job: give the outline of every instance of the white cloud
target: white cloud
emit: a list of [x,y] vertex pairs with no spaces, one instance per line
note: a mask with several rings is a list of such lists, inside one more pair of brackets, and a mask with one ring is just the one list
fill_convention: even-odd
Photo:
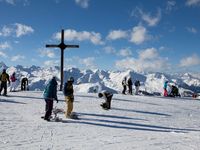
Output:
[[128,36],[127,32],[122,30],[112,30],[114,31],[110,31],[108,36],[107,37],[108,40],[115,40],[123,38],[127,38]]
[[21,55],[15,55],[17,56],[13,56],[11,59],[11,61],[16,61],[20,60],[25,59],[25,56]]
[[6,37],[11,35],[13,31],[13,29],[9,27],[5,26],[1,29],[0,34],[0,36],[2,36]]
[[7,42],[3,42],[5,43],[0,43],[0,49],[4,50],[5,49],[10,49],[11,47],[11,45]]
[[13,36],[20,37],[34,32],[34,30],[31,26],[23,25],[25,24],[16,23],[13,25],[4,26],[0,31],[0,36],[8,37],[9,36]]
[[15,24],[16,28],[16,36],[18,37],[31,33],[35,32],[34,31],[34,29],[30,26],[25,25],[17,23]]
[[60,61],[54,60],[49,60],[44,62],[44,66],[48,66],[48,67],[52,66],[56,66],[60,65],[59,62]]
[[143,60],[132,58],[128,58],[124,59],[121,60],[117,61],[116,60],[115,66],[119,69],[132,69],[138,72],[142,72],[155,71],[165,71],[170,68],[169,67],[166,61],[166,60],[161,59],[149,60]]
[[108,54],[116,54],[116,50],[112,47],[110,46],[108,46],[104,48],[105,52]]
[[186,28],[188,32],[195,34],[197,33],[197,30],[193,27],[188,27]]
[[[104,44],[101,38],[101,34],[100,33],[92,32],[85,31],[77,32],[76,30],[68,29],[69,30],[65,30],[65,40],[70,41],[74,40],[83,41],[89,40],[91,42],[96,45],[100,45]],[[61,34],[60,33],[56,33],[55,36],[55,38],[60,40],[61,36]]]
[[144,50],[138,53],[138,59],[131,57],[126,58],[115,62],[115,66],[119,69],[132,69],[138,72],[156,71],[161,71],[169,69],[169,65],[166,58],[163,58],[159,56],[156,49],[154,48],[151,48]]
[[200,58],[195,54],[193,54],[193,55],[182,59],[180,62],[180,66],[183,67],[188,67],[193,66],[200,65]]
[[76,4],[82,7],[83,8],[88,8],[89,6],[89,1],[91,0],[75,0]]
[[139,18],[148,24],[148,26],[156,26],[159,22],[161,19],[161,9],[158,9],[158,11],[155,16],[151,15],[151,13],[146,13],[141,9],[137,7],[137,8],[134,9],[131,15],[132,16],[138,17]]
[[23,3],[24,6],[29,4],[29,0],[0,0],[0,2],[4,2],[11,5],[16,5],[16,3]]
[[161,10],[159,9],[155,17],[151,16],[151,14],[142,13],[142,19],[150,26],[156,26],[160,20],[161,18]]
[[125,57],[131,56],[132,54],[131,50],[128,48],[124,48],[126,49],[121,49],[118,54],[119,55]]
[[1,0],[0,2],[5,2],[9,4],[14,5],[16,1],[17,0]]
[[0,51],[0,57],[7,58],[9,56],[5,55],[7,54],[2,51]]
[[186,3],[187,6],[195,6],[200,5],[200,0],[187,0]]
[[53,50],[41,49],[39,50],[40,56],[41,57],[45,57],[46,56],[50,58],[54,58],[55,56],[55,52],[54,54]]
[[130,41],[138,45],[143,43],[145,41],[149,39],[150,38],[148,34],[147,35],[147,31],[145,27],[141,26],[137,26],[132,29],[131,37]]
[[87,58],[82,58],[84,59],[79,58],[79,63],[86,66],[88,68],[95,69],[96,67],[94,60],[95,62],[95,58],[93,57],[89,57]]
[[139,58],[143,60],[148,59],[153,59],[157,57],[158,57],[158,53],[156,49],[154,48],[149,48],[145,50],[139,52]]
[[173,10],[176,4],[176,1],[172,1],[174,0],[170,1],[167,1],[166,11],[169,12]]

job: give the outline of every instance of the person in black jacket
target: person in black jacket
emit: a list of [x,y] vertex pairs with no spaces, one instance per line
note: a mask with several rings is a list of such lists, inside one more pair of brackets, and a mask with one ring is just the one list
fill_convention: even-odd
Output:
[[99,93],[98,92],[98,97],[101,98],[103,97],[105,100],[105,102],[100,105],[102,108],[106,109],[110,109],[111,107],[111,102],[113,95],[113,94],[107,91],[103,91]]
[[128,82],[128,91],[131,96],[132,94],[132,85],[133,85],[131,77],[129,78],[127,84]]
[[126,92],[126,85],[127,87],[126,82],[126,77],[124,77],[123,81],[122,79],[122,83],[123,89],[122,94],[125,94]]
[[135,95],[138,95],[140,85],[140,81],[138,80],[136,80],[135,83],[135,88],[136,92],[135,90]]

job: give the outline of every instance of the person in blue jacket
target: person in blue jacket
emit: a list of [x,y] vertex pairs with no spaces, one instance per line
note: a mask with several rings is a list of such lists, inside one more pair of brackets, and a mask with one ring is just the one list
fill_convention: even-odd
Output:
[[46,104],[45,107],[45,111],[46,111],[45,113],[44,120],[50,121],[50,117],[52,113],[53,105],[53,100],[56,100],[58,104],[57,93],[57,82],[55,77],[53,77],[46,86],[43,94]]
[[168,96],[168,92],[167,89],[168,85],[168,81],[165,81],[164,84],[164,88],[163,86],[164,92],[163,96],[164,94],[164,96]]

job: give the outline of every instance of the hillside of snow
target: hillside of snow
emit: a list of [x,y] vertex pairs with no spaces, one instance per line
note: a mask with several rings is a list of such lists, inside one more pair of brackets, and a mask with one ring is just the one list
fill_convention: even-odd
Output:
[[[63,120],[59,122],[48,122],[40,118],[44,115],[45,103],[42,97],[42,91],[20,91],[18,92],[10,92],[8,97],[0,96],[0,149],[5,150],[39,150],[37,149],[46,150],[100,150],[104,149],[109,150],[200,150],[200,100],[196,100],[187,98],[172,98],[141,96],[135,96],[118,94],[114,94],[110,110],[104,110],[99,106],[105,100],[97,98],[97,94],[91,93],[75,93],[74,111],[79,115],[79,120],[66,119],[63,114],[57,114]],[[64,97],[62,92],[58,92],[59,103],[54,102],[54,107],[65,109],[67,104],[64,101]]]
[[[148,73],[144,74],[135,72],[131,70],[123,71],[115,71],[93,70],[81,70],[77,68],[71,68],[64,71],[64,82],[70,77],[74,77],[75,81],[74,86],[76,91],[79,92],[89,93],[93,93],[97,92],[101,90],[106,90],[110,91],[114,93],[121,93],[122,87],[121,83],[124,77],[131,77],[133,81],[140,80],[141,84],[140,90],[150,94],[162,95],[163,91],[163,84],[167,79],[171,85],[175,85],[179,88],[181,96],[191,96],[193,92],[200,93],[200,78],[199,74],[186,73],[184,74],[176,74],[154,73]],[[26,76],[29,80],[29,89],[31,90],[38,91],[43,90],[46,84],[52,77],[52,76],[56,76],[58,80],[58,84],[60,85],[60,71],[59,67],[42,68],[37,66],[25,67],[19,65],[14,67],[15,66],[8,67],[2,62],[0,65],[1,68],[6,67],[10,76],[15,71],[18,79],[18,87],[20,90],[20,81],[22,77]],[[134,85],[133,88],[134,91]]]

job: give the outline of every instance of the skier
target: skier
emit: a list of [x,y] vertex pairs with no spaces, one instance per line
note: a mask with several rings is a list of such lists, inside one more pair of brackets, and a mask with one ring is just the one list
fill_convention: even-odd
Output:
[[70,77],[67,81],[64,86],[64,90],[63,92],[64,94],[67,107],[66,106],[65,116],[66,118],[70,118],[74,117],[72,115],[73,108],[74,96],[73,92],[74,94],[73,86],[74,78],[72,77]]
[[164,95],[165,97],[168,96],[167,85],[168,87],[168,81],[165,81],[164,85],[163,89],[164,87]]
[[102,96],[105,100],[105,102],[100,105],[102,108],[106,109],[106,110],[111,108],[111,102],[113,95],[113,94],[107,91],[103,91],[99,93],[98,96],[100,98],[102,98]]
[[128,91],[131,96],[132,94],[132,85],[133,85],[131,77],[130,77],[127,82],[128,84],[128,90],[130,91]]
[[138,95],[140,85],[140,81],[138,80],[136,80],[135,82],[135,86],[136,92],[135,90],[135,95]]
[[57,93],[57,82],[55,77],[53,77],[46,86],[43,94],[46,104],[45,107],[45,111],[46,111],[45,113],[44,120],[49,121],[50,121],[51,113],[52,115],[53,104],[53,100],[56,100],[58,104]]
[[7,94],[7,81],[10,85],[9,75],[6,73],[6,69],[3,69],[3,71],[1,75],[0,76],[1,85],[0,88],[0,96],[3,89],[4,89],[4,91],[3,95],[6,96]]
[[21,90],[24,91],[28,90],[28,78],[27,77],[23,77],[21,81]]
[[17,80],[15,76],[15,72],[14,71],[10,78],[11,81],[10,92],[15,92],[16,86],[16,80]]
[[126,90],[126,78],[125,76],[122,82],[123,89],[122,94],[125,94]]

